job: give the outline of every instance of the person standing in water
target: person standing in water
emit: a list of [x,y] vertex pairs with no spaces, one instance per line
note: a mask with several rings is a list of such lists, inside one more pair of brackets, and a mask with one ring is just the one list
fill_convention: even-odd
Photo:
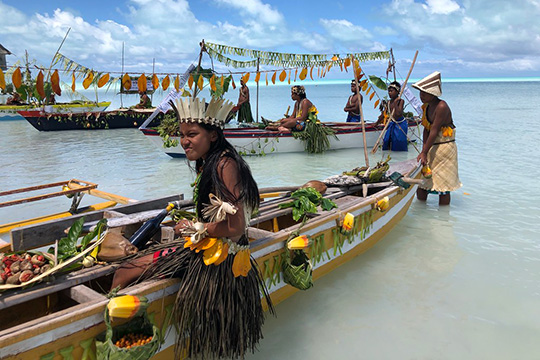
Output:
[[384,113],[381,114],[376,124],[383,123],[385,119],[390,122],[384,135],[383,141],[382,150],[401,151],[408,151],[408,141],[407,137],[408,129],[408,124],[403,115],[404,105],[404,100],[399,97],[401,86],[399,82],[395,81],[388,84],[388,95],[390,99],[384,109]]
[[423,173],[430,169],[431,173],[417,189],[417,200],[426,201],[428,194],[439,194],[439,205],[449,205],[451,200],[450,192],[462,187],[458,174],[458,156],[455,138],[455,127],[450,109],[447,103],[438,97],[442,95],[441,76],[440,72],[434,72],[411,86],[420,91],[420,98],[423,110],[422,124],[424,128],[423,135],[423,148],[416,159],[424,165]]

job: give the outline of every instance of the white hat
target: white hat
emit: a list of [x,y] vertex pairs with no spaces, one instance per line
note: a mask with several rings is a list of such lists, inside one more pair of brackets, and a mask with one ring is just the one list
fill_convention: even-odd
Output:
[[222,128],[224,128],[226,118],[231,110],[235,106],[232,102],[221,99],[212,98],[207,107],[204,97],[202,100],[198,99],[186,98],[184,99],[178,99],[169,101],[175,112],[180,123],[203,123]]
[[412,85],[412,87],[424,92],[438,97],[442,95],[441,78],[440,72],[436,71],[422,79]]

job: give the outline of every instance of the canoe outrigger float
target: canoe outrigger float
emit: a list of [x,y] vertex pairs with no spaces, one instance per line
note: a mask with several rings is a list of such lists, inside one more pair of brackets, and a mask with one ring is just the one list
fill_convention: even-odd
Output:
[[[0,224],[0,252],[9,250],[10,244],[2,239],[11,231],[17,228],[72,216],[76,214],[100,210],[116,206],[118,204],[128,204],[136,201],[122,196],[121,196],[97,190],[98,184],[75,179],[71,180],[40,185],[0,192],[0,198],[5,199],[13,195],[55,188],[60,188],[60,190],[18,199],[14,199],[0,202],[0,208],[32,202],[39,201],[55,197],[66,196],[72,199],[69,210],[52,214],[4,224]],[[91,195],[108,201],[79,208],[82,197],[86,194]]]
[[[389,181],[385,179],[381,182],[367,184],[330,185],[323,196],[334,201],[338,208],[310,215],[305,223],[293,220],[291,208],[279,209],[279,204],[290,200],[287,196],[262,201],[257,217],[251,219],[248,233],[252,255],[256,260],[274,303],[279,303],[299,290],[283,280],[282,265],[286,256],[286,243],[292,233],[299,231],[313,240],[306,250],[313,266],[313,280],[317,279],[372,247],[388,233],[405,215],[412,202],[417,185],[406,187],[398,186],[396,180]],[[30,288],[0,293],[0,316],[3,320],[0,326],[0,359],[96,359],[95,338],[106,329],[103,313],[108,303],[106,295],[109,290],[113,274],[118,264],[106,264],[55,276],[49,283],[42,283]],[[165,337],[159,351],[152,359],[173,359],[175,333],[174,326],[168,322],[180,284],[178,279],[163,279],[143,282],[122,290],[121,294],[144,295],[149,301],[148,313]],[[27,250],[53,243],[81,214],[69,218],[56,220],[12,230],[12,250]],[[191,203],[177,195],[150,201],[118,206],[109,214],[105,211],[88,212],[84,221],[94,221],[106,216],[128,217],[138,212],[164,208],[169,201],[181,199],[180,203],[187,206]],[[397,172],[411,178],[419,178],[420,166],[413,160],[390,165],[387,174]],[[348,212],[355,218],[351,230],[346,236],[341,232],[342,222]],[[385,211],[376,205],[384,198],[388,207]],[[287,189],[264,189],[260,193],[281,192]]]

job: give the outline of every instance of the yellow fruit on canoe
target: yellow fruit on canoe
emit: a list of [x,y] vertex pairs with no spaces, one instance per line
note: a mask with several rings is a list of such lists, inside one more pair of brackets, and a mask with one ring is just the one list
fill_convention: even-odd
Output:
[[194,83],[194,79],[192,74],[191,73],[188,79],[188,85],[191,90],[192,88]]
[[125,296],[120,296],[110,299],[107,306],[110,317],[121,318],[131,318],[140,311],[138,310],[146,309],[148,303],[146,298],[142,296],[141,297],[129,295],[123,295]]
[[216,262],[220,257],[223,250],[223,242],[220,240],[214,242],[213,246],[205,250],[203,254],[203,260],[205,264],[206,265],[210,265]]
[[300,250],[305,248],[310,245],[310,241],[307,235],[301,235],[294,238],[287,243],[287,246],[289,250]]
[[377,209],[382,212],[386,211],[389,207],[389,200],[388,196],[385,196],[385,197],[377,202]]
[[351,231],[354,225],[354,215],[348,212],[345,216],[343,221],[342,228],[343,231],[347,232]]

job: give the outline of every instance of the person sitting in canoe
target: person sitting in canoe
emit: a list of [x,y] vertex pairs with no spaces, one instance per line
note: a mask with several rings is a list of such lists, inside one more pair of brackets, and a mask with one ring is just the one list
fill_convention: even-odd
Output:
[[[361,94],[358,97],[358,89],[356,85],[356,80],[353,79],[351,82],[351,91],[353,94],[349,97],[346,105],[344,111],[348,113],[347,117],[346,122],[360,122],[361,120],[360,111],[360,107],[363,102],[363,98]],[[360,99],[360,105],[359,102],[359,97]]]
[[6,105],[23,105],[25,104],[21,96],[18,92],[12,92],[12,96],[9,97],[6,102]]
[[423,103],[422,107],[423,111],[422,124],[424,128],[423,135],[423,147],[417,159],[425,167],[421,170],[426,180],[417,188],[417,199],[426,202],[428,194],[439,194],[439,205],[448,205],[451,199],[450,192],[456,190],[462,186],[458,174],[458,167],[457,148],[455,140],[455,126],[453,122],[451,111],[447,103],[438,97],[442,95],[441,78],[440,72],[434,72],[411,86],[420,91],[420,99]]
[[152,104],[150,99],[147,94],[146,91],[139,91],[140,98],[140,102],[137,105],[133,106],[133,108],[138,109],[143,109],[152,108]]
[[384,127],[386,124],[388,120],[389,115],[388,108],[388,101],[384,99],[380,102],[379,108],[380,114],[377,120],[374,125],[378,127]]
[[262,334],[264,319],[261,296],[265,297],[273,313],[273,307],[255,260],[250,255],[247,229],[252,212],[259,207],[259,191],[248,165],[224,136],[223,131],[226,116],[234,104],[224,100],[211,99],[204,113],[199,112],[205,105],[204,100],[186,98],[170,102],[180,124],[180,142],[188,160],[193,162],[197,175],[194,185],[195,220],[181,219],[175,227],[175,233],[181,237],[176,243],[160,244],[142,251],[137,258],[123,264],[114,275],[112,287],[125,287],[135,280],[174,277],[181,278],[180,288],[176,296],[173,318],[177,331],[175,351],[178,359],[183,352],[190,358],[244,358],[248,351],[254,352]]
[[388,84],[388,91],[389,99],[383,113],[379,117],[375,125],[384,124],[389,120],[391,121],[388,125],[384,136],[382,150],[401,151],[408,151],[408,138],[407,140],[408,125],[407,120],[403,117],[404,100],[398,97],[401,90],[401,86],[399,82],[395,81]]
[[301,131],[305,129],[306,123],[307,120],[317,121],[317,117],[318,111],[311,101],[306,98],[306,94],[304,86],[294,85],[291,89],[291,97],[295,102],[294,109],[292,115],[286,118],[282,118],[276,126],[268,126],[267,130],[275,130],[282,132]]
[[54,93],[52,93],[49,95],[48,102],[46,102],[50,105],[55,105],[56,103],[56,101]]

